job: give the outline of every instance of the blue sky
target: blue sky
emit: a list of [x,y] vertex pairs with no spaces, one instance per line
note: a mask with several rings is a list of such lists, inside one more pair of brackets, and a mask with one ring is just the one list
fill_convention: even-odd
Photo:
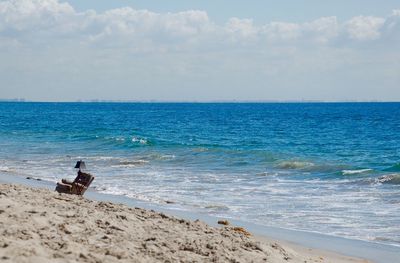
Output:
[[271,100],[380,101],[400,101],[400,5],[399,1],[345,0],[327,1],[316,0],[282,1],[198,1],[80,0],[59,1],[55,0],[0,0],[0,98],[23,98],[41,101],[109,100],[162,101],[267,101]]

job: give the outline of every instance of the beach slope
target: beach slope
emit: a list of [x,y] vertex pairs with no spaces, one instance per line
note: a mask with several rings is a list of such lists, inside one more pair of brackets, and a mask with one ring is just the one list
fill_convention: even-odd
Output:
[[99,202],[86,199],[82,197],[61,194],[45,189],[40,189],[17,185],[0,184],[0,258],[2,262],[273,262],[367,262],[346,257],[336,258],[314,253],[310,254],[281,245],[273,241],[259,241],[242,229],[231,226],[224,226],[220,228],[215,228],[199,221],[188,221],[152,211],[106,202]]

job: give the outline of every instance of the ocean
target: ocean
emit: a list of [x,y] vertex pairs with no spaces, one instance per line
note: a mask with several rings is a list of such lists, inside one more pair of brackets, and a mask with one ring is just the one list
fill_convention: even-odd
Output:
[[77,170],[73,168],[77,160],[85,160],[88,171],[97,176],[92,185],[99,192],[124,196],[166,206],[171,209],[197,212],[220,217],[237,219],[262,225],[315,232],[400,246],[400,103],[36,103],[0,102],[0,173],[17,176],[32,177],[55,182],[63,178],[74,179]]

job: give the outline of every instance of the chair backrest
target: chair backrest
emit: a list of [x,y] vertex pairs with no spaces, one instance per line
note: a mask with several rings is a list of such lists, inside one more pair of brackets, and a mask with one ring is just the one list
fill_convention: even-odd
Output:
[[91,174],[78,171],[78,175],[75,179],[73,183],[78,183],[86,187],[88,187],[93,180],[94,178]]
[[91,174],[80,172],[82,171],[78,171],[78,175],[75,179],[72,185],[72,189],[71,192],[75,194],[82,195],[83,195],[94,179],[94,175],[93,177]]

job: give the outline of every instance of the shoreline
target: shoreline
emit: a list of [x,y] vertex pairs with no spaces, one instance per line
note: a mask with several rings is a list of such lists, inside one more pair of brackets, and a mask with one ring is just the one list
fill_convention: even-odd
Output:
[[[309,232],[291,230],[261,226],[242,221],[228,219],[233,225],[242,227],[254,234],[256,239],[262,242],[266,242],[277,241],[292,250],[299,251],[302,255],[322,257],[326,259],[335,258],[335,261],[320,261],[323,262],[340,262],[337,260],[352,260],[347,262],[374,262],[378,263],[393,262],[400,256],[400,250],[399,248],[372,242],[362,241],[330,236]],[[121,196],[103,194],[93,191],[87,191],[85,197],[92,200],[107,202],[111,202],[115,204],[123,204],[129,207],[140,207],[148,210],[152,210],[192,221],[199,219],[212,227],[218,227],[217,222],[219,218],[213,217],[206,215],[169,209],[165,206],[151,204],[141,201]],[[39,188],[46,188],[52,191],[54,190],[54,184],[44,181],[28,180],[22,177],[18,176],[5,175],[0,173],[0,183],[9,183],[22,185]],[[355,258],[364,258],[368,260],[361,261]]]

